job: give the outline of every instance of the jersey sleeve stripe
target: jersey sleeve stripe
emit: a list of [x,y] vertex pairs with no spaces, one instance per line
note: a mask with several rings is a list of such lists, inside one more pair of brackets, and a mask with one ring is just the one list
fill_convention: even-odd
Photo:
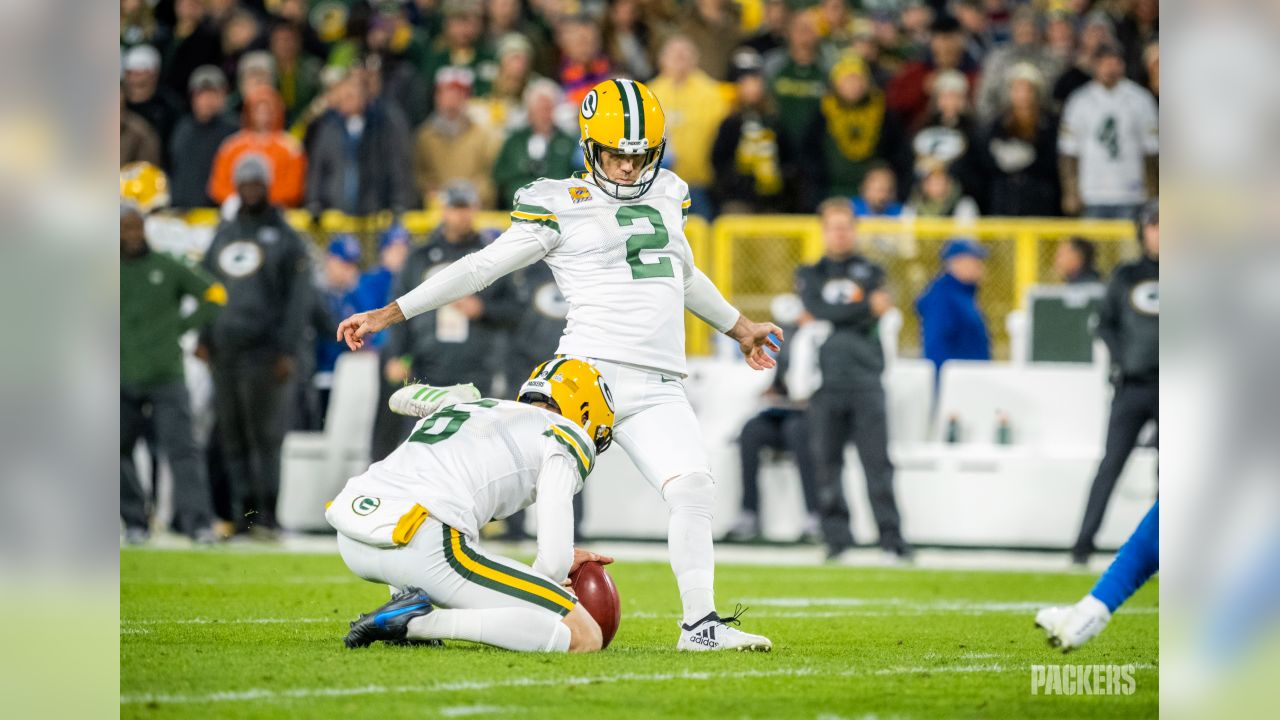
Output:
[[589,473],[587,464],[585,463],[581,452],[574,443],[566,439],[563,434],[555,432],[554,427],[547,430],[544,434],[552,438],[566,448],[575,461],[581,478],[585,481]]
[[542,225],[553,229],[558,233],[560,229],[557,216],[545,208],[521,203],[517,203],[511,214],[512,222],[522,222]]
[[469,581],[552,611],[564,616],[575,606],[576,602],[570,594],[547,580],[535,577],[495,562],[477,553],[467,545],[461,533],[454,528],[444,526],[444,548],[447,561],[453,569]]
[[553,426],[553,431],[571,441],[584,460],[589,471],[594,461],[594,453],[590,444],[585,442],[583,436],[565,426]]

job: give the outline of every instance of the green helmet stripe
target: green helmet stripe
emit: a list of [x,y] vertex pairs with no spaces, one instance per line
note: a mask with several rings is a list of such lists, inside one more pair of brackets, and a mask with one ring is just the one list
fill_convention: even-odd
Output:
[[638,123],[638,131],[637,140],[645,138],[645,111],[643,105],[643,98],[639,90],[639,86],[633,81],[628,81],[635,95],[637,103],[636,112]]
[[630,100],[622,82],[618,80],[613,81],[618,91],[623,108],[624,120],[624,137],[629,139],[632,138],[632,110]]

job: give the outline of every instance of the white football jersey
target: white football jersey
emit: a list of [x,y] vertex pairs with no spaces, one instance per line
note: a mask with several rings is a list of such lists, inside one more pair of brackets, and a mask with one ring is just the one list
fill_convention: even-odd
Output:
[[555,413],[527,404],[504,400],[484,399],[472,402],[447,405],[416,423],[410,437],[383,460],[374,464],[364,473],[349,480],[342,494],[387,499],[411,500],[423,506],[437,520],[475,538],[481,527],[492,520],[504,518],[536,502],[538,477],[545,463],[554,456],[566,456],[578,471],[576,494],[595,464],[595,447],[577,425]]
[[690,204],[687,184],[671,171],[660,170],[649,191],[639,198],[625,201],[614,199],[582,175],[564,179],[540,179],[520,189],[515,196],[512,215],[513,230],[523,227],[536,232],[546,252],[545,258],[568,305],[567,325],[558,347],[559,354],[617,361],[681,374],[685,374],[685,274],[694,272],[693,254],[683,230]]
[[1124,79],[1109,90],[1096,81],[1086,84],[1068,98],[1060,125],[1059,150],[1063,154],[1079,158],[1079,188],[1082,201],[1087,205],[1131,205],[1147,200],[1145,158],[1159,152],[1158,109],[1150,93],[1130,80]]

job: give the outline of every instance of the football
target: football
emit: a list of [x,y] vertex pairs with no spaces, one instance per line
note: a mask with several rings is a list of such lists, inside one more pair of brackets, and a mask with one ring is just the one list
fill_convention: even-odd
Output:
[[600,626],[602,634],[602,647],[607,649],[619,626],[621,617],[621,608],[619,596],[615,583],[602,564],[597,562],[584,562],[570,577],[573,589],[582,605]]

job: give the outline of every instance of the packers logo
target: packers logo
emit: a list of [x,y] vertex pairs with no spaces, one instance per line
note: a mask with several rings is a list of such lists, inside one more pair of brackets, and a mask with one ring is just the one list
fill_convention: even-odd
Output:
[[568,188],[569,196],[574,203],[580,203],[591,199],[591,195],[588,187],[578,186]]
[[1130,302],[1137,312],[1144,315],[1159,315],[1159,290],[1157,281],[1146,281],[1138,284],[1132,289],[1130,296]]
[[581,114],[584,119],[591,119],[595,114],[597,110],[599,101],[597,92],[593,88],[584,98],[581,105]]
[[230,243],[219,253],[217,261],[220,268],[227,276],[234,278],[241,278],[254,274],[262,265],[264,260],[263,251],[257,244],[250,241],[241,240]]
[[380,505],[380,499],[368,496],[359,496],[352,501],[352,509],[357,515],[366,516],[377,510]]
[[830,280],[823,285],[822,296],[827,303],[834,304],[856,303],[863,299],[864,293],[861,287],[852,280],[840,278]]

